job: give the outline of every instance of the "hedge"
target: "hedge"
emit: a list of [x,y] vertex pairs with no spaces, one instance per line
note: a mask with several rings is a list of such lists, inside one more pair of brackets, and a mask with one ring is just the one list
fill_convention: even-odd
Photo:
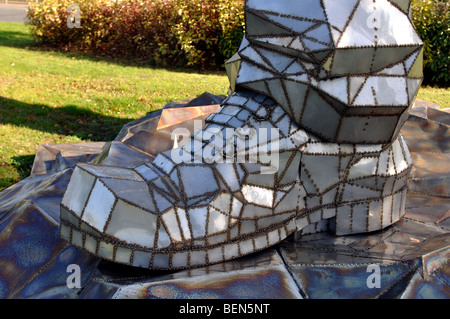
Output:
[[440,84],[444,86],[448,86],[450,82],[450,3],[445,0],[412,0],[413,17],[413,21],[416,28],[424,43],[424,67],[425,81],[431,84]]
[[[208,69],[219,67],[237,51],[244,32],[244,0],[153,0],[149,1],[129,0],[44,0],[37,3],[31,3],[27,15],[35,36],[42,44],[70,51],[86,52],[114,57],[131,58],[162,66],[175,65],[193,66]],[[71,14],[66,9],[75,2],[80,8],[81,28],[68,28],[67,21]]]
[[[45,44],[71,51],[87,52],[115,57],[138,59],[157,66],[191,66],[204,69],[218,68],[237,51],[244,32],[244,0],[59,0],[42,0],[38,4],[31,2],[28,17],[36,38]],[[448,85],[450,78],[449,68],[450,36],[450,3],[445,0],[412,0],[413,23],[425,44],[424,55],[424,68],[426,83]],[[67,25],[68,14],[67,7],[74,3],[80,6],[81,12],[81,29],[70,29]]]

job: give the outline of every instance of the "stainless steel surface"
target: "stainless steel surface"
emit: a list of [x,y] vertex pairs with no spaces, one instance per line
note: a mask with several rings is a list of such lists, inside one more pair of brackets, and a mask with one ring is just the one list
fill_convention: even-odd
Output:
[[[60,160],[55,156],[52,161],[45,152],[50,172],[30,177],[0,193],[0,253],[0,297],[6,298],[290,298],[449,298],[450,207],[445,180],[450,172],[442,169],[449,162],[440,158],[448,156],[448,149],[428,155],[434,157],[424,174],[412,178],[413,189],[408,192],[405,215],[402,220],[385,230],[372,233],[337,237],[327,232],[301,236],[297,241],[292,236],[279,245],[249,256],[212,266],[180,271],[154,271],[124,266],[101,260],[67,243],[59,237],[59,205],[73,171],[73,166],[64,168],[57,172],[53,169]],[[402,131],[412,151],[412,157],[426,151],[426,145],[434,148],[435,143],[442,143],[448,139],[448,125],[417,115],[431,113],[448,120],[448,113],[437,109],[424,109],[418,105]],[[370,274],[367,270],[369,265],[379,265],[381,272],[381,288],[368,289],[366,281]],[[81,288],[71,289],[67,285],[68,273],[67,267],[74,264],[80,266]],[[87,154],[92,154],[93,149],[97,149],[99,158],[107,159],[111,148],[105,147],[102,154],[101,145],[84,145]],[[64,146],[64,152],[58,152],[59,145],[46,145],[43,149],[52,149],[52,154],[63,154],[63,157],[71,158],[68,145]],[[443,186],[437,189],[444,192],[429,194],[428,185],[435,181]],[[73,146],[74,154],[81,154],[80,144]],[[136,156],[125,148],[124,156]],[[134,127],[138,133],[138,127],[147,125],[144,121]],[[35,163],[40,163],[39,152]],[[416,138],[419,131],[422,139]],[[140,150],[137,143],[134,150]],[[112,143],[122,144],[121,140]]]

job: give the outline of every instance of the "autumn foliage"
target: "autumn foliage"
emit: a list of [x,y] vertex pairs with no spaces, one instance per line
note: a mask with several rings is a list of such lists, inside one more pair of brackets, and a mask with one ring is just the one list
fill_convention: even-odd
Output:
[[67,9],[73,4],[74,0],[44,0],[37,3],[30,3],[28,18],[36,38],[43,44],[68,51],[85,52],[114,57],[129,58],[160,66],[192,66],[205,69],[218,68],[237,51],[244,32],[244,0],[149,0],[145,1],[133,0],[77,0],[80,19],[80,28],[69,28],[66,21],[78,13]]

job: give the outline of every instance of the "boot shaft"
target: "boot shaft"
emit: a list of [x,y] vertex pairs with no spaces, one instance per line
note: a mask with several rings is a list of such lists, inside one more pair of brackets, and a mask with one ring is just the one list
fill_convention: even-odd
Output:
[[422,67],[423,44],[416,32],[409,17],[409,1],[368,0],[324,1],[314,0],[302,1],[297,4],[292,1],[263,1],[247,0],[246,5],[246,33],[238,53],[227,65],[231,80],[231,87],[237,90],[247,89],[272,97],[298,125],[331,143],[386,144],[395,140],[408,117],[423,78]]

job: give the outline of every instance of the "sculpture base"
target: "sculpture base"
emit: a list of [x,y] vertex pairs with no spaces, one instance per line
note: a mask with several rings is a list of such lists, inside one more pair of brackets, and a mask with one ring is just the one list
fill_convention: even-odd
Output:
[[[152,160],[156,154],[173,146],[170,134],[176,127],[190,127],[194,120],[204,119],[219,108],[221,97],[205,94],[196,99],[171,103],[162,110],[126,125],[115,140],[108,143],[41,145],[38,150],[31,176],[0,193],[0,298],[157,298],[174,299],[195,298],[310,299],[331,298],[450,298],[450,272],[450,209],[449,188],[450,168],[448,127],[450,123],[450,114],[418,101],[402,133],[410,148],[414,164],[408,189],[405,217],[383,231],[360,235],[336,237],[326,232],[299,236],[292,236],[279,245],[247,257],[203,268],[174,272],[153,271],[123,266],[104,261],[66,243],[59,235],[59,205],[76,162],[92,162],[97,164],[132,167]],[[79,286],[67,285],[72,265],[79,267],[81,276]]]

